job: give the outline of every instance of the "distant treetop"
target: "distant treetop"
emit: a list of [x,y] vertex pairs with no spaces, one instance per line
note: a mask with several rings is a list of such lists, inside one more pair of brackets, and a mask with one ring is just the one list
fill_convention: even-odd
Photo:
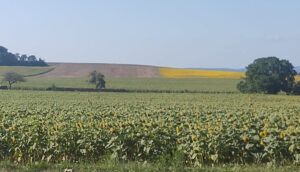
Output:
[[29,55],[29,56],[25,54],[23,55],[17,54],[19,53],[14,54],[8,51],[8,49],[2,46],[0,46],[0,66],[48,66],[48,65],[45,61],[40,58],[37,58],[37,57],[33,55]]

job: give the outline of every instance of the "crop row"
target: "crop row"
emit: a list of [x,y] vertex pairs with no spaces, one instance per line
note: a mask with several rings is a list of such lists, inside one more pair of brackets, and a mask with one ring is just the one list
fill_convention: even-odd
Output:
[[95,162],[107,157],[124,161],[146,161],[150,162],[157,161],[164,157],[173,157],[180,154],[184,163],[188,165],[196,165],[216,163],[300,163],[300,97],[251,95],[201,94],[160,94],[94,93],[67,93],[7,91],[1,93],[0,108],[0,158],[20,163],[28,163],[40,161],[57,162],[67,161],[76,162],[90,161]]

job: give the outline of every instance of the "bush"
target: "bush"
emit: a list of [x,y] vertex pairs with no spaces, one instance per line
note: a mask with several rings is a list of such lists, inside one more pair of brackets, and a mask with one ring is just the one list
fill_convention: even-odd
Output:
[[294,95],[300,95],[300,81],[298,82],[294,85],[293,92]]

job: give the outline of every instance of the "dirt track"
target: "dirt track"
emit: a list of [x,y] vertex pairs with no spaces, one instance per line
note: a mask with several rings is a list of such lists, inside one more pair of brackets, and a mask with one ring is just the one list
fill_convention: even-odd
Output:
[[73,77],[86,77],[91,71],[96,70],[102,73],[107,77],[134,77],[147,78],[158,77],[160,76],[158,67],[150,66],[138,65],[116,64],[104,64],[98,63],[100,64],[90,63],[92,64],[84,63],[59,63],[54,65],[56,66],[54,70],[48,73],[41,75],[37,76],[40,77]]

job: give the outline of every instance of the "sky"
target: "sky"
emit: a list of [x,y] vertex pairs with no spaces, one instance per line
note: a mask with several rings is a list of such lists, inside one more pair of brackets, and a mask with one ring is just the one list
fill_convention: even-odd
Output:
[[5,46],[10,52],[24,54],[33,54],[44,59],[49,62],[72,62],[138,64],[176,67],[231,68],[241,68],[246,66],[258,57],[275,56],[289,60],[296,66],[300,65],[300,0],[294,0],[28,0],[24,1],[16,0],[0,0],[0,45]]

